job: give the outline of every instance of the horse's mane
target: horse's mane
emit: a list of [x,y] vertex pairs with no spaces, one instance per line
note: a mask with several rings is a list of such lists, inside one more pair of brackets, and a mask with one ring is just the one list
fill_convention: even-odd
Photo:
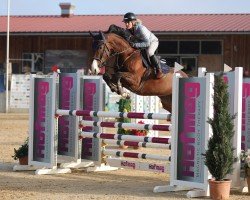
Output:
[[131,37],[131,34],[125,29],[120,27],[113,24],[111,25],[110,26],[107,32],[105,33],[113,33],[121,37],[127,41],[129,42]]

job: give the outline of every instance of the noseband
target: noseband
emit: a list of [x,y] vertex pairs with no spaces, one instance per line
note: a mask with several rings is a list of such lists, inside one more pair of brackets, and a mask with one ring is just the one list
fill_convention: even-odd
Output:
[[[104,66],[105,66],[105,62],[109,59],[110,55],[110,49],[108,47],[106,42],[101,42],[103,43],[99,45],[99,48],[104,45],[104,49],[100,57],[94,57],[92,58],[100,62],[101,63],[97,66],[100,68]],[[104,54],[105,52],[107,56],[107,60],[106,58],[104,61],[102,61]]]

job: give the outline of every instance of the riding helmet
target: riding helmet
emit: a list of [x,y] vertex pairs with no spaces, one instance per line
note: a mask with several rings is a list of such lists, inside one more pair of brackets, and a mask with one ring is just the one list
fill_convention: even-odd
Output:
[[129,12],[125,14],[123,20],[123,22],[127,22],[132,21],[137,19],[135,14],[131,12]]

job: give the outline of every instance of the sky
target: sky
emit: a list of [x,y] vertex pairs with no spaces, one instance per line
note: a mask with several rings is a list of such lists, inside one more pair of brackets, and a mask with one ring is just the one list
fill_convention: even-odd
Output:
[[[74,14],[79,15],[120,14],[124,14],[127,12],[133,12],[136,14],[181,14],[210,13],[250,13],[250,0],[10,0],[10,15],[60,15],[61,11],[60,10],[59,3],[65,2],[70,3],[75,6]],[[0,0],[0,15],[7,15],[7,4],[8,0]]]

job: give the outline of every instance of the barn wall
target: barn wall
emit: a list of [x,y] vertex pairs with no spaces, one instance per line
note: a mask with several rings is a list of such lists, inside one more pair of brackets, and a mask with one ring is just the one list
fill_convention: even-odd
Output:
[[[198,66],[206,66],[209,70],[214,71],[214,70],[218,71],[223,68],[223,63],[225,63],[232,67],[241,66],[245,67],[250,69],[250,35],[166,35],[162,36],[158,36],[160,40],[188,40],[192,39],[197,40],[223,40],[223,56],[213,55],[199,55],[197,59],[198,59]],[[86,50],[88,53],[88,63],[90,63],[92,58],[91,41],[92,41],[90,37],[70,36],[14,36],[10,35],[10,59],[22,59],[22,53],[28,53],[32,52],[39,53],[45,53],[46,50]],[[5,63],[6,55],[6,36],[0,36],[0,64]],[[21,61],[15,61],[21,67]]]

